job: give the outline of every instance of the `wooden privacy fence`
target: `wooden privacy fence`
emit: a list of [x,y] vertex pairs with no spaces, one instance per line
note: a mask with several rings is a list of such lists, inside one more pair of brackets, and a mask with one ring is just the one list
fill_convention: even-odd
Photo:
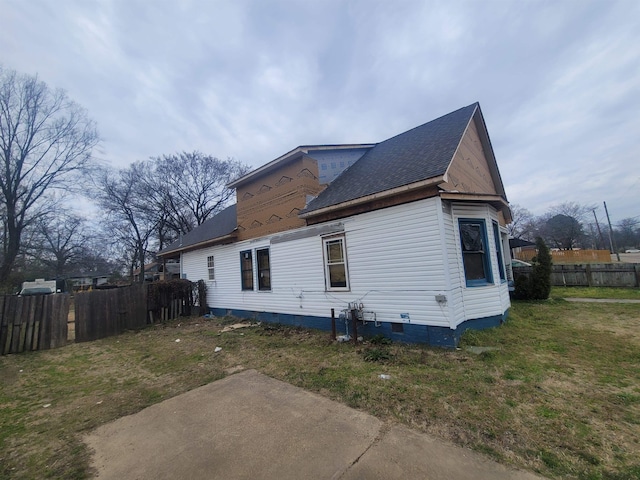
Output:
[[67,321],[69,310],[70,300],[68,294],[54,294],[52,295],[15,296],[0,296],[0,354],[20,353],[26,351],[42,350],[60,347],[66,345],[67,341],[68,327]]
[[149,284],[137,284],[121,288],[77,293],[75,297],[75,333],[77,342],[91,341],[122,333],[126,330],[139,329],[158,321],[167,321],[183,315],[191,315],[191,311],[194,304],[193,284],[185,280],[175,280],[170,282],[160,282]]
[[[555,286],[592,286],[615,287],[640,287],[640,264],[598,264],[552,265],[551,284]],[[532,267],[513,267],[514,279],[521,275],[528,275],[532,272]]]
[[194,304],[194,297],[197,297],[197,285],[187,280],[179,279],[166,282],[158,282],[150,284],[148,288],[147,305],[149,323],[162,322],[185,315],[191,315]]
[[96,290],[88,292],[80,292],[75,295],[75,333],[77,342],[91,341],[122,333],[126,330],[142,328],[147,324],[147,285],[132,285],[127,287],[105,290]]
[[[587,263],[606,263],[611,262],[611,255],[609,250],[561,250],[557,251],[554,250],[550,251],[552,258],[554,264]],[[520,260],[528,262],[535,256],[537,255],[537,251],[534,249],[529,250],[522,250],[516,253],[515,257]]]

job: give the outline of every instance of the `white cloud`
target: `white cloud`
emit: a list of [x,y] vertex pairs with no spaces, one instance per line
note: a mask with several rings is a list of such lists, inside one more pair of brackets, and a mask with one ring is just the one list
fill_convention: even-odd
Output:
[[523,2],[481,2],[333,0],[318,2],[241,0],[237,1],[97,0],[0,0],[0,60],[5,67],[38,74],[50,85],[62,87],[96,119],[104,139],[102,156],[114,165],[181,150],[198,150],[222,157],[232,156],[257,167],[303,143],[377,142],[477,100],[481,103],[510,200],[539,213],[556,202],[573,201],[584,203],[606,200],[615,217],[639,216],[640,192],[635,154],[640,148],[640,32],[634,20],[640,17],[640,3],[631,1]]

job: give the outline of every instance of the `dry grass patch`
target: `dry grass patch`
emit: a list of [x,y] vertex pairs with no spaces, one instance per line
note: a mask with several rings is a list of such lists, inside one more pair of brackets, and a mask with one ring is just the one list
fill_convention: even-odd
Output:
[[463,350],[445,350],[375,341],[356,346],[330,342],[326,333],[266,324],[221,333],[222,328],[237,319],[190,319],[90,343],[71,345],[62,349],[0,358],[0,478],[87,478],[89,454],[80,439],[82,434],[104,423],[245,368],[251,368],[388,420],[400,423],[486,453],[504,463],[531,470],[554,478],[623,479],[640,478],[640,308],[636,305],[570,304],[561,300],[541,303],[515,303],[508,323],[499,329],[465,334],[463,345],[491,346],[497,349],[476,354]]

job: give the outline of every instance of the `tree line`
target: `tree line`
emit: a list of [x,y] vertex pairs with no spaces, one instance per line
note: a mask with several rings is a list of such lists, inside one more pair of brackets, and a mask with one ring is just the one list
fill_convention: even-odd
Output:
[[[16,291],[22,281],[40,277],[60,279],[79,273],[122,274],[126,268],[129,275],[153,259],[156,252],[216,214],[232,201],[233,191],[225,187],[229,182],[247,171],[247,167],[230,158],[224,160],[199,152],[181,152],[153,157],[121,169],[101,165],[92,154],[100,141],[96,124],[82,107],[69,98],[64,90],[50,88],[36,76],[25,75],[0,67],[0,290]],[[97,206],[97,214],[81,214],[87,210],[78,203],[91,203]]]
[[577,249],[600,249],[605,250],[612,249],[618,252],[623,252],[628,249],[635,249],[640,247],[640,217],[630,218],[625,218],[614,224],[610,230],[604,209],[597,205],[584,205],[573,202],[566,202],[550,207],[547,212],[538,216],[532,214],[528,209],[516,204],[511,205],[513,221],[508,227],[509,233],[511,237],[534,242],[537,237],[542,238],[549,247],[564,250]]
[[[64,90],[50,88],[36,76],[25,75],[0,67],[0,290],[15,291],[22,281],[40,277],[62,279],[78,273],[123,274],[133,278],[134,269],[143,269],[145,264],[154,259],[155,253],[213,216],[232,202],[234,192],[226,187],[229,182],[247,172],[248,167],[230,158],[223,160],[197,151],[166,154],[136,162],[127,167],[119,169],[99,164],[92,155],[100,140],[96,124],[82,107],[69,98]],[[533,241],[540,236],[550,248],[608,248],[609,233],[620,250],[640,246],[640,223],[637,217],[620,220],[611,232],[596,206],[568,202],[552,207],[545,215],[537,216],[519,205],[512,205],[513,220],[508,229],[512,237]],[[83,216],[80,201],[96,205],[98,214]]]

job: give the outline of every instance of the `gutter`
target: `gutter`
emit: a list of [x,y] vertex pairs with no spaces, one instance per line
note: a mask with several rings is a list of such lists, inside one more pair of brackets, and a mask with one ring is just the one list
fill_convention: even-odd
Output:
[[216,244],[221,243],[227,240],[234,240],[237,236],[237,232],[235,229],[232,233],[219,237],[212,239],[205,240],[200,242],[166,251],[156,253],[157,257],[163,257],[168,256],[175,253],[184,252],[202,247]]
[[330,212],[366,203],[371,201],[394,196],[398,194],[420,189],[426,187],[437,185],[445,181],[443,175],[391,189],[361,197],[341,203],[302,213],[297,216],[304,219]]

